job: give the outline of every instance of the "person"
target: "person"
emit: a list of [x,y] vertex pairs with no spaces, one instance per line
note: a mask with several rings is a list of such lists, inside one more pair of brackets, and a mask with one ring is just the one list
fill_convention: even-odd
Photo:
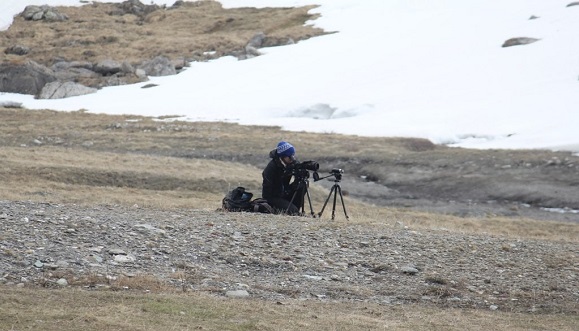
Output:
[[266,199],[269,205],[278,213],[283,213],[287,212],[290,215],[300,215],[303,208],[305,188],[300,188],[298,184],[294,181],[290,183],[292,176],[291,167],[296,161],[294,146],[285,141],[280,141],[275,149],[270,151],[269,156],[271,159],[265,168],[262,173],[263,180],[262,189],[262,198]]

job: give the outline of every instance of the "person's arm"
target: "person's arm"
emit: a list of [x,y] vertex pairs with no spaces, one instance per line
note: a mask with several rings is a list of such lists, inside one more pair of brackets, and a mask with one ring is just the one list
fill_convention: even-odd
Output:
[[267,166],[262,173],[263,182],[262,183],[262,198],[267,199],[279,196],[279,194],[275,194],[276,190],[275,170],[274,165],[271,161]]

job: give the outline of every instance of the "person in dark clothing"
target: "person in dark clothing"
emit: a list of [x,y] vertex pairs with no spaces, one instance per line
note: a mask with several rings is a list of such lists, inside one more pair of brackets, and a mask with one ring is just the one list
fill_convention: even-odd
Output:
[[304,202],[305,189],[302,189],[294,195],[298,189],[296,181],[290,183],[292,176],[291,171],[287,171],[296,160],[295,155],[295,149],[289,142],[281,141],[274,150],[270,151],[269,155],[271,160],[262,173],[263,180],[262,191],[262,198],[266,199],[269,205],[273,207],[277,213],[282,213],[286,212],[291,215],[299,215]]

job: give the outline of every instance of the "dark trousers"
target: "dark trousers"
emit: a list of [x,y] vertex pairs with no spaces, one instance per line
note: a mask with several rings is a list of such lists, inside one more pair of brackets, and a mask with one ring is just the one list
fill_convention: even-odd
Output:
[[287,212],[287,214],[292,215],[299,215],[302,209],[304,201],[305,190],[300,190],[294,195],[295,191],[289,192],[282,197],[278,197],[267,199],[268,203],[276,210],[276,213],[282,214]]

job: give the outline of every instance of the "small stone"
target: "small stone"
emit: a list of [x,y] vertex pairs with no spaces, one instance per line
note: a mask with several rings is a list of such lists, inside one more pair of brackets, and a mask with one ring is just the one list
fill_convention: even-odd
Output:
[[225,293],[226,297],[235,298],[245,298],[249,297],[249,293],[245,290],[236,290],[234,291],[228,291]]
[[136,259],[134,256],[130,255],[115,255],[114,260],[115,262],[124,263],[130,263],[135,261]]
[[496,305],[491,305],[489,308],[489,309],[494,311],[498,309],[499,307]]
[[109,254],[114,255],[124,255],[128,254],[123,250],[121,249],[111,249],[107,252],[109,252]]
[[419,270],[413,267],[409,266],[405,266],[400,269],[403,273],[413,275],[417,274],[419,271]]
[[90,262],[95,263],[99,263],[99,264],[103,262],[103,258],[101,256],[97,255],[90,255],[87,260]]
[[66,279],[62,278],[61,278],[55,283],[58,285],[63,287],[68,286],[68,283]]
[[320,280],[324,279],[320,276],[304,275],[302,276],[308,279],[315,280]]

